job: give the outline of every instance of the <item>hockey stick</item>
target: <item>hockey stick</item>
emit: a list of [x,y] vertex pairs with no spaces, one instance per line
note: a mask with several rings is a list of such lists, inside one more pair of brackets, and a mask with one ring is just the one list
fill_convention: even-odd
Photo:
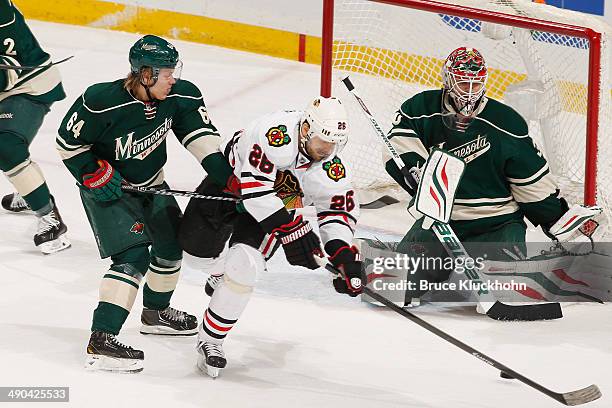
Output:
[[202,195],[195,192],[184,191],[178,190],[164,189],[160,189],[147,187],[141,187],[124,184],[120,187],[124,191],[134,193],[141,193],[158,195],[175,196],[187,197],[192,198],[209,200],[226,201],[239,202],[240,199],[232,197],[212,196],[206,195]]
[[[557,393],[543,386],[528,378],[452,336],[410,312],[398,306],[373,290],[364,285],[363,293],[373,298],[387,307],[428,331],[459,348],[500,371],[500,375],[504,378],[516,379],[567,406],[581,405],[600,398],[602,395],[597,385],[593,384],[587,387],[577,390],[564,393]],[[343,276],[342,272],[326,262],[323,267],[333,274]],[[362,277],[362,278],[363,283],[368,281]]]
[[[480,308],[491,318],[497,320],[515,320],[528,321],[557,319],[562,317],[560,303],[551,303],[535,305],[508,305],[497,301],[488,291],[482,292],[475,292]],[[405,175],[407,167],[395,149],[358,93],[347,75],[342,81],[348,90],[355,98],[370,122],[380,140],[384,143],[401,172]],[[434,222],[432,229],[449,255],[455,259],[470,257],[450,225]],[[478,273],[475,268],[465,270],[465,275],[473,281],[482,282]],[[444,231],[446,236],[442,235],[440,231]],[[449,242],[454,245],[449,246]]]
[[29,66],[17,66],[6,64],[0,64],[0,70],[32,70],[57,65],[67,61],[73,58],[75,56],[70,56],[56,62],[52,62],[48,64],[43,65]]

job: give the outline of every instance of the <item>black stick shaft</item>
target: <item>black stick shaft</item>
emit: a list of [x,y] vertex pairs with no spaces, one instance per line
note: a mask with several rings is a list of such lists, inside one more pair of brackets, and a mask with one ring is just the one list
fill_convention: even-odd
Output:
[[[600,394],[596,386],[593,385],[584,389],[566,394],[557,393],[543,386],[515,371],[507,366],[484,354],[474,348],[459,340],[410,312],[398,306],[373,290],[364,285],[363,292],[392,310],[446,341],[452,344],[491,366],[504,373],[543,393],[548,396],[565,405],[578,405],[599,398]],[[568,403],[567,395],[572,394],[577,394],[591,389],[589,396],[582,399],[579,397]],[[331,265],[328,264],[324,267],[330,272],[336,275],[343,273]]]
[[122,185],[121,189],[128,192],[149,194],[179,196],[200,199],[212,200],[221,201],[229,201],[236,202],[241,201],[237,198],[217,196],[202,195],[194,192],[166,189],[161,189],[146,187],[140,187],[128,185]]

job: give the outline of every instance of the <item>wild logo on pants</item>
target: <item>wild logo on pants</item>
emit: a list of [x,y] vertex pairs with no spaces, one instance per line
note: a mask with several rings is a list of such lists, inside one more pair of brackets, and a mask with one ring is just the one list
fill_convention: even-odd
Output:
[[137,221],[137,222],[134,223],[129,231],[135,234],[143,234],[145,225],[142,223]]

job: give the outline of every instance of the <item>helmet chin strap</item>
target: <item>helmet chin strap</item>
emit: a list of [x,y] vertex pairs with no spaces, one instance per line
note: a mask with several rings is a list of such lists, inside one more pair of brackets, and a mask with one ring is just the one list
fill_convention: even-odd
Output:
[[144,88],[149,101],[153,102],[157,102],[158,100],[152,96],[150,92],[150,88],[155,85],[158,79],[159,71],[158,69],[154,68],[152,70],[152,78],[153,82],[151,85],[147,85],[143,82],[142,73],[140,76],[140,83]]

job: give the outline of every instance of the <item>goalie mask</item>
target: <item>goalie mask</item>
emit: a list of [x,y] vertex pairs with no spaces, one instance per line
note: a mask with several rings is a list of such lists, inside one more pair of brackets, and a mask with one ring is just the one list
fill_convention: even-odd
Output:
[[442,68],[443,92],[442,108],[444,124],[451,129],[464,131],[478,113],[485,91],[485,86],[488,74],[485,61],[480,52],[472,48],[462,47],[453,51],[447,58]]
[[306,124],[308,125],[306,134],[300,138],[300,147],[303,152],[316,159],[309,145],[319,144],[314,139],[319,139],[327,144],[331,143],[335,145],[333,149],[325,154],[318,154],[318,156],[331,156],[339,153],[346,144],[348,139],[348,118],[347,113],[341,101],[334,97],[327,98],[323,97],[317,97],[309,104],[304,113],[300,122],[300,129]]

